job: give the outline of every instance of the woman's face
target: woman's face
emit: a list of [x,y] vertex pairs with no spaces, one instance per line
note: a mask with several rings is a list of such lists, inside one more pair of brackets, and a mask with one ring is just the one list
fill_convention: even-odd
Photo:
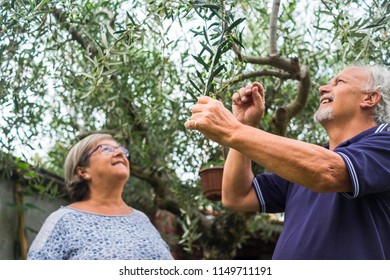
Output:
[[127,160],[128,155],[124,154],[128,151],[122,147],[118,147],[118,144],[114,140],[110,139],[106,139],[97,142],[94,146],[90,153],[89,158],[89,164],[86,170],[91,178],[95,181],[101,179],[121,179],[127,181],[130,175],[130,166],[128,158]]

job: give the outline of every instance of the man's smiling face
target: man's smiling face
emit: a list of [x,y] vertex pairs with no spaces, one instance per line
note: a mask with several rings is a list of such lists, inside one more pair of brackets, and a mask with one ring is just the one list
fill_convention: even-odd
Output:
[[319,87],[320,95],[320,104],[318,109],[314,116],[315,121],[324,124],[329,121],[338,120],[347,120],[353,117],[360,112],[360,103],[366,92],[365,88],[369,81],[370,73],[368,69],[354,67],[350,67],[343,70],[326,85]]

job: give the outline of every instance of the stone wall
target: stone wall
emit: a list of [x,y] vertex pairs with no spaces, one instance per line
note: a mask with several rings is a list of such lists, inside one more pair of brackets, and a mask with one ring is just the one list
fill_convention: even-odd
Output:
[[[20,236],[18,234],[18,225],[19,223],[15,197],[15,187],[16,181],[8,180],[0,178],[0,260],[12,260],[21,258]],[[53,199],[34,192],[31,194],[23,196],[24,205],[30,206],[23,211],[25,224],[24,225],[24,231],[27,242],[27,247],[31,244],[36,235],[47,216],[62,205],[66,205],[69,203],[64,199]]]

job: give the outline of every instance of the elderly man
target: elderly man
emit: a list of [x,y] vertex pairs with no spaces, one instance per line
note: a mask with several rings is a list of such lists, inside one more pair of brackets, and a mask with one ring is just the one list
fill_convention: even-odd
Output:
[[[273,255],[273,259],[390,259],[390,125],[390,72],[385,68],[378,66],[351,66],[344,69],[326,85],[320,87],[319,107],[314,117],[325,129],[329,138],[329,146],[323,147],[271,134],[256,128],[264,113],[264,89],[257,81],[240,90],[232,96],[232,113],[219,102],[208,97],[201,97],[192,109],[192,118],[185,123],[186,129],[196,129],[210,139],[231,148],[225,164],[223,181],[222,202],[226,207],[239,211],[259,211],[271,213],[285,212],[284,226]],[[251,167],[252,160],[273,172],[253,175]]]

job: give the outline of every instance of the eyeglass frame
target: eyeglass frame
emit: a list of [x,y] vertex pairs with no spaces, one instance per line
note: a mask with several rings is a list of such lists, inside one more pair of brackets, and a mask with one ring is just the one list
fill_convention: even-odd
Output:
[[125,148],[122,146],[114,146],[110,144],[100,144],[94,148],[90,153],[88,153],[86,157],[87,159],[95,153],[99,148],[103,148],[104,147],[104,146],[109,147],[111,151],[107,151],[105,153],[103,149],[102,149],[102,153],[107,154],[112,154],[118,149],[123,153],[126,158],[129,158],[129,151]]

